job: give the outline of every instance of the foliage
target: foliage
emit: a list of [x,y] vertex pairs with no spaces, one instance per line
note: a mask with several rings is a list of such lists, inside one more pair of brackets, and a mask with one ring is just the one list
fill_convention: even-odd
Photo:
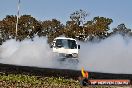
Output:
[[84,21],[88,14],[84,11],[80,9],[81,10],[73,12],[70,16],[70,19],[75,22],[75,24],[79,25],[78,26],[82,23],[82,25]]
[[24,15],[20,17],[18,25],[18,34],[17,38],[20,40],[25,40],[23,39],[28,38],[33,39],[34,35],[37,35],[38,31],[41,30],[41,24],[34,18],[30,15]]
[[109,30],[110,30],[109,27],[109,25],[114,21],[112,19],[103,17],[94,17],[92,21],[87,21],[87,22],[84,26],[85,34],[87,37],[90,36],[97,37],[102,39],[106,38]]
[[76,37],[78,34],[80,30],[80,26],[77,25],[77,23],[76,25],[74,21],[67,21],[66,26],[64,32],[65,32],[65,36],[68,37],[76,38]]
[[52,21],[49,20],[41,22],[42,28],[38,35],[41,36],[48,36],[48,43],[52,42],[55,37],[59,37],[58,36],[63,34],[64,25],[62,24],[61,23],[61,22],[55,19],[50,20]]
[[67,21],[66,24],[64,31],[65,36],[67,37],[76,38],[80,40],[80,37],[79,37],[82,33],[83,35],[83,27],[85,20],[88,15],[86,12],[80,9],[81,10],[73,12],[70,16],[71,21]]
[[91,20],[86,21],[86,17],[89,15],[86,12],[80,9],[81,10],[76,11],[71,14],[70,15],[70,20],[66,22],[66,24],[65,25],[60,22],[60,21],[56,19],[41,21],[36,20],[35,18],[30,15],[23,15],[19,17],[18,25],[18,29],[17,36],[16,35],[16,21],[17,17],[12,15],[7,15],[4,19],[0,21],[0,44],[5,41],[9,39],[16,39],[21,41],[28,38],[29,39],[33,40],[34,36],[40,36],[38,37],[45,36],[48,38],[48,43],[50,44],[53,40],[55,38],[59,36],[64,36],[79,39],[77,40],[85,41],[90,40],[88,41],[93,41],[94,39],[99,40],[104,39],[108,37],[113,34],[118,34],[116,33],[123,35],[123,36],[126,35],[132,36],[131,29],[126,28],[124,24],[119,24],[116,29],[115,27],[111,33],[109,33],[110,28],[109,25],[114,21],[110,18],[102,17],[95,17]]
[[19,18],[18,29],[18,34],[16,37],[16,16],[10,15],[12,16],[8,15],[7,14],[6,18],[4,18],[1,22],[0,20],[0,25],[1,39],[4,41],[8,39],[13,39],[17,37],[18,41],[19,39],[20,41],[25,39],[26,38],[31,38],[31,40],[38,31],[39,30],[41,29],[41,25],[39,23],[35,18],[31,17],[31,15],[24,15]]
[[15,33],[16,19],[15,21],[16,17],[16,16],[11,15],[7,15],[6,18],[5,18],[1,21],[0,22],[0,30],[1,36],[0,36],[3,42],[4,41],[8,39],[13,38],[15,37]]
[[57,87],[55,88],[59,87],[61,88],[64,87],[80,87],[79,82],[77,80],[67,79],[61,77],[57,78],[53,77],[45,77],[31,76],[18,74],[14,75],[16,74],[4,74],[4,73],[0,75],[0,86],[3,87],[1,86],[6,87],[29,87],[27,88],[32,87],[47,87],[45,86],[50,87]]
[[124,25],[126,24],[121,23],[123,24],[120,24],[116,27],[118,28],[113,28],[113,32],[111,32],[111,36],[113,34],[119,34],[123,36],[132,36],[131,29],[128,28]]
[[[9,74],[1,73],[0,76],[0,87],[5,88],[83,88],[80,84],[78,80],[68,79],[66,79],[62,77],[57,77],[59,78],[53,77],[45,77],[33,76],[18,74]],[[105,85],[101,86],[102,85],[98,86],[94,85],[95,86],[90,85],[87,87],[83,87],[86,88],[117,88],[120,86],[109,86]],[[131,87],[129,86],[123,86],[123,88],[127,87]]]

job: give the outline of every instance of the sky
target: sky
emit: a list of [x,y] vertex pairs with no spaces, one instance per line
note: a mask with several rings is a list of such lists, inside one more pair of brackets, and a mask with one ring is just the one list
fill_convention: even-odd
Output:
[[[81,9],[89,13],[87,20],[91,20],[94,18],[92,17],[100,16],[107,17],[113,19],[113,23],[109,27],[113,28],[122,23],[125,23],[127,27],[132,29],[132,0],[21,0],[20,9],[20,15],[22,15],[26,14],[31,15],[37,19],[38,20],[50,20],[54,18],[64,23],[69,20],[69,16],[75,11]],[[83,66],[88,67],[88,71],[89,70],[104,72],[123,73],[131,73],[132,75],[132,70],[130,70],[132,66],[131,62],[132,52],[132,40],[123,40],[125,39],[119,36],[115,36],[117,37],[110,38],[98,44],[88,43],[90,44],[81,44],[80,59],[81,64],[78,66],[82,67]],[[18,64],[35,65],[51,65],[52,67],[52,62],[56,65],[59,65],[53,62],[55,61],[51,61],[49,57],[53,58],[49,48],[47,48],[48,46],[44,39],[39,38],[37,38],[33,41],[22,41],[21,43],[17,41],[13,40],[9,40],[3,44],[0,48],[0,61]],[[17,13],[17,0],[0,0],[0,20],[1,20],[7,16],[5,15],[16,15]],[[42,53],[46,51],[46,54]],[[66,65],[70,67],[72,66],[68,65]],[[106,63],[101,63],[104,62]]]
[[[60,21],[64,24],[66,23],[66,21],[70,20],[69,16],[74,12],[79,10],[81,9],[85,11],[89,14],[86,19],[86,21],[91,20],[95,17],[98,16],[102,17],[101,16],[113,19],[113,23],[110,26],[111,29],[117,27],[117,25],[122,24],[120,23],[125,23],[126,27],[132,29],[132,10],[131,12],[132,4],[132,0],[21,0],[20,9],[20,15],[22,15],[26,14],[30,15],[34,17],[38,20],[44,21],[45,20],[50,20],[54,18]],[[17,13],[17,4],[18,0],[0,0],[0,20],[1,20],[7,16],[5,15],[16,15]]]

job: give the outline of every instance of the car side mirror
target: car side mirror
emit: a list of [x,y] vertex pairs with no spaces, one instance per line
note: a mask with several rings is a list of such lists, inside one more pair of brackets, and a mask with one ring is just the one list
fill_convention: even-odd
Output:
[[53,48],[53,45],[51,45],[50,48]]
[[80,49],[80,45],[78,45],[78,49]]
[[50,44],[50,48],[53,48],[53,44],[54,43]]

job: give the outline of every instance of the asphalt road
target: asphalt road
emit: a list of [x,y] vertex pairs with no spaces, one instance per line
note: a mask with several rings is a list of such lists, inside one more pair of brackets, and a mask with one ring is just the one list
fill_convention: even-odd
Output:
[[[77,70],[62,69],[48,68],[30,67],[32,66],[22,66],[14,65],[4,64],[0,63],[0,74],[4,74],[2,73],[9,74],[17,74],[32,75],[37,76],[52,77],[63,77],[69,79],[69,78],[72,79],[79,79],[77,78],[81,76],[81,71]],[[128,79],[132,80],[132,74],[117,74],[105,73],[93,72],[89,72],[89,78],[92,79]]]

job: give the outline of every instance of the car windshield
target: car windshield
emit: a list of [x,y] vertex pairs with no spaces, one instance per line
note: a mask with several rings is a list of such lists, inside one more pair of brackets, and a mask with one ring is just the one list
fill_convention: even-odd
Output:
[[57,48],[61,48],[62,47],[70,49],[76,49],[77,47],[77,45],[75,40],[63,39],[57,39],[55,45]]

